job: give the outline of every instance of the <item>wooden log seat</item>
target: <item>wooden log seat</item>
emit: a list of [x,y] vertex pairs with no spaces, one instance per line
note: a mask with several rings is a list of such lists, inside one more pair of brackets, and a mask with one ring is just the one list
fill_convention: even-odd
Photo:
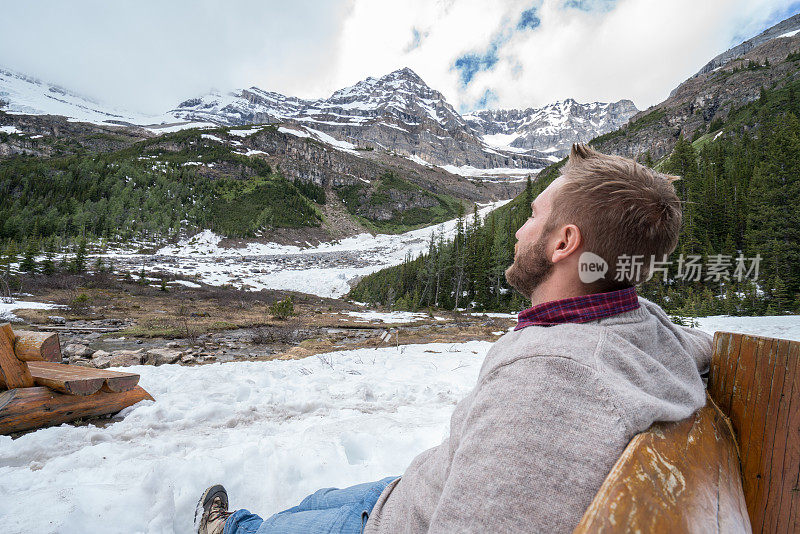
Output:
[[40,428],[72,421],[76,419],[115,413],[142,400],[154,400],[145,390],[138,386],[130,390],[118,393],[100,391],[89,396],[77,396],[60,393],[45,387],[18,388],[0,392],[0,435]]
[[686,420],[674,423],[657,423],[647,431],[634,437],[607,477],[576,529],[575,533],[670,532],[717,532],[800,533],[800,383],[798,369],[800,342],[717,331],[708,383],[708,400],[705,407]]
[[145,399],[154,400],[147,392],[138,386],[139,374],[97,369],[58,363],[62,360],[58,334],[35,332],[13,331],[9,323],[0,324],[0,434],[19,432],[62,423],[82,418],[116,413],[126,407]]

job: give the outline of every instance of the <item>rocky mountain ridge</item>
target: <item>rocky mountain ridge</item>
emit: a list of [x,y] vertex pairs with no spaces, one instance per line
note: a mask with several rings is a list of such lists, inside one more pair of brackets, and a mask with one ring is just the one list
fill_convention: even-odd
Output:
[[[518,169],[517,173],[534,172],[552,162],[574,140],[584,140],[613,129],[626,119],[628,113],[625,101],[613,104],[578,104],[570,99],[538,110],[502,110],[479,112],[467,120],[459,114],[440,92],[431,88],[410,68],[402,68],[379,78],[369,78],[334,92],[329,98],[310,100],[288,96],[254,87],[228,93],[216,92],[187,100],[165,114],[152,116],[111,108],[63,88],[9,70],[0,70],[0,110],[16,114],[65,116],[71,121],[83,121],[100,125],[121,125],[143,128],[155,133],[184,128],[285,123],[309,127],[363,148],[376,148],[399,154],[430,165],[446,166],[454,172],[473,176],[475,169]],[[512,131],[519,133],[512,139],[491,138],[496,134],[505,135]],[[494,116],[498,124],[489,124]]]
[[587,142],[597,136],[617,129],[625,124],[638,110],[632,101],[626,99],[611,103],[596,102],[581,104],[572,99],[567,99],[539,108],[476,111],[464,116],[467,123],[491,145],[538,151],[562,157],[567,154],[571,145],[576,142]]
[[431,88],[410,68],[402,68],[379,78],[369,78],[335,92],[328,99],[306,100],[262,90],[256,87],[225,94],[214,93],[185,101],[169,113],[186,121],[206,121],[228,126],[258,123],[273,123],[291,121],[322,131],[342,140],[366,147],[379,147],[408,156],[414,156],[434,165],[470,166],[480,168],[540,168],[549,163],[544,154],[529,150],[508,151],[487,146],[441,93]]
[[772,39],[784,36],[792,36],[800,31],[800,14],[795,15],[782,21],[766,30],[758,35],[743,42],[735,46],[720,54],[707,63],[694,77],[711,72],[720,67],[725,65],[734,59],[743,56],[759,45]]

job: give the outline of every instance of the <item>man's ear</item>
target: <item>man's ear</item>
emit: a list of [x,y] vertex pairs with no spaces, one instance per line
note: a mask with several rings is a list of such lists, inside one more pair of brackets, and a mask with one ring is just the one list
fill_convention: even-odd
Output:
[[554,249],[551,255],[551,260],[554,264],[566,259],[581,248],[582,244],[582,236],[578,227],[572,223],[564,226],[555,233],[554,245]]

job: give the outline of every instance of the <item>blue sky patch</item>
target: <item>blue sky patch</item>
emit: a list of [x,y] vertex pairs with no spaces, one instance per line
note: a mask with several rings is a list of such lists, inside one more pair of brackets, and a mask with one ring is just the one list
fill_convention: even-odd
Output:
[[541,22],[540,18],[536,15],[536,8],[533,7],[523,11],[516,26],[516,30],[534,29],[539,26]]
[[800,1],[794,1],[787,7],[781,10],[776,11],[768,20],[766,20],[756,32],[751,32],[746,34],[741,31],[736,32],[730,40],[729,45],[731,47],[735,46],[746,40],[752,38],[780,22],[800,12]]
[[470,52],[464,54],[457,58],[451,68],[459,71],[459,75],[463,86],[468,85],[472,80],[475,74],[480,71],[491,70],[498,61],[498,49],[509,40],[511,36],[511,31],[501,31],[494,35],[485,52],[481,53]]

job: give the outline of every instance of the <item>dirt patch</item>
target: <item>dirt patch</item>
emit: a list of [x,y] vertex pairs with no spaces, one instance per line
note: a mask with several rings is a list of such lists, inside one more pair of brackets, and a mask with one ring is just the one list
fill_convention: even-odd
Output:
[[[369,322],[347,313],[365,309],[345,301],[286,291],[245,291],[228,287],[204,286],[198,287],[170,286],[167,291],[108,273],[93,275],[28,276],[21,281],[33,300],[56,303],[67,307],[57,310],[15,310],[16,314],[31,326],[58,331],[63,347],[69,344],[82,344],[92,351],[147,349],[170,346],[189,351],[203,361],[295,359],[342,350],[414,343],[454,343],[472,340],[495,340],[513,324],[511,320],[440,311],[423,315],[405,324],[385,324],[377,320]],[[293,314],[283,320],[270,314],[271,305],[292,298]],[[50,318],[53,314],[63,317],[64,323],[55,326]]]

